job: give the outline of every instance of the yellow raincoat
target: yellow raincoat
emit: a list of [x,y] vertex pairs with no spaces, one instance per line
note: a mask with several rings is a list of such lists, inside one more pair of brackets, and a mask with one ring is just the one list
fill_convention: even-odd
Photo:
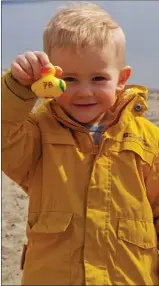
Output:
[[41,106],[36,113],[30,113],[35,103],[36,99],[30,89],[22,86],[12,79],[11,74],[6,74],[3,79],[2,86],[2,166],[5,173],[22,187],[29,196],[29,208],[27,230],[28,243],[24,250],[22,260],[23,276],[22,285],[157,285],[159,276],[158,267],[157,237],[156,227],[159,231],[159,163],[158,159],[159,135],[159,129],[142,116],[146,108],[147,89],[141,86],[127,86],[108,114],[108,125],[101,138],[99,146],[94,145],[93,140],[87,129],[69,118],[58,105],[54,99]]

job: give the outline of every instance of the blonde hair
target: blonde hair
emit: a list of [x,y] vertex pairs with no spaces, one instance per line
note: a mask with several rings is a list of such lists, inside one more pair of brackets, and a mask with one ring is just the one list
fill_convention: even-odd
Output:
[[121,28],[112,18],[107,12],[97,5],[89,2],[76,2],[69,5],[61,9],[49,22],[46,27],[44,31],[43,38],[44,51],[49,55],[52,48],[68,48],[72,47],[79,51],[82,47],[83,48],[91,46],[99,48],[104,48],[107,44],[111,44],[116,50],[117,60],[119,61],[119,65],[125,65],[125,37],[123,32]]

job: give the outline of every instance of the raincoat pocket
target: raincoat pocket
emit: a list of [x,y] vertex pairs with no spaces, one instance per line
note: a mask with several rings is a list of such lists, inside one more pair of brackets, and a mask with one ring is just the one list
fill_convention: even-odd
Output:
[[153,248],[157,246],[157,237],[155,229],[153,222],[141,221],[139,220],[125,219],[124,218],[119,220],[118,231],[118,239],[145,249]]
[[156,277],[158,261],[157,263],[158,256],[157,251],[157,237],[155,229],[153,222],[131,219],[124,218],[120,218],[117,231],[117,240],[116,257],[114,275],[114,283],[118,284],[120,281],[120,285],[136,285],[136,281],[141,285],[147,285],[148,281],[152,286],[155,280],[156,281],[157,275]]
[[[25,284],[32,285],[67,285],[70,283],[71,245],[72,231],[72,227],[71,222],[73,215],[72,213],[60,212],[51,212],[41,212],[37,222],[32,226],[29,221],[27,230],[28,240],[28,246],[25,259],[24,272],[23,279]],[[34,264],[31,262],[34,261]]]
[[142,159],[144,161],[151,165],[152,165],[153,159],[154,159],[155,151],[154,153],[147,147],[143,145],[145,144],[139,144],[138,142],[134,141],[128,141],[126,142],[122,142],[121,146],[121,150],[119,151],[131,151],[139,155]]
[[132,152],[137,155],[144,161],[150,165],[152,165],[152,163],[154,159],[155,154],[156,154],[154,150],[154,152],[148,147],[144,146],[144,144],[134,140],[126,140],[128,141],[115,142],[111,148],[111,152],[118,154],[120,153],[120,156],[123,152],[124,153],[129,151]]
[[38,221],[31,229],[32,232],[37,233],[43,233],[47,234],[52,233],[58,233],[65,232],[67,229],[71,221],[73,215],[72,213],[58,212],[42,212],[39,217]]

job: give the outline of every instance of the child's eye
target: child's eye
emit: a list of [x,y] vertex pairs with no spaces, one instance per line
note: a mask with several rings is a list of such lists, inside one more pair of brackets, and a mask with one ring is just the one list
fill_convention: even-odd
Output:
[[75,78],[71,77],[67,77],[63,78],[64,81],[69,82],[75,82],[77,80]]
[[106,78],[102,76],[97,76],[92,79],[94,81],[102,81],[106,80]]

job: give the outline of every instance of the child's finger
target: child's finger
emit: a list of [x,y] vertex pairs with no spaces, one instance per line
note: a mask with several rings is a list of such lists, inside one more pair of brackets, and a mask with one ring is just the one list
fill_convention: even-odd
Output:
[[42,67],[43,66],[49,66],[50,63],[49,58],[47,54],[41,51],[34,51],[34,53],[37,57]]
[[25,72],[31,76],[33,76],[33,71],[31,66],[29,62],[25,57],[24,55],[19,55],[16,59],[16,61],[21,67]]
[[38,80],[41,76],[40,67],[41,67],[38,57],[33,53],[35,52],[26,52],[24,55],[26,59],[27,59],[30,64],[32,68],[34,79],[34,80]]
[[62,76],[63,72],[63,70],[58,66],[54,66],[56,70],[56,76],[58,77]]
[[11,71],[14,77],[18,80],[20,79],[18,78],[25,80],[30,80],[31,78],[31,76],[24,70],[23,69],[15,60],[11,65]]
[[[50,64],[50,61],[48,55],[46,53],[39,51],[35,51],[34,53],[38,58],[41,65],[42,66],[46,67],[48,66],[49,68]],[[57,77],[62,75],[63,71],[62,70],[59,66],[55,66],[56,70],[56,75]]]

